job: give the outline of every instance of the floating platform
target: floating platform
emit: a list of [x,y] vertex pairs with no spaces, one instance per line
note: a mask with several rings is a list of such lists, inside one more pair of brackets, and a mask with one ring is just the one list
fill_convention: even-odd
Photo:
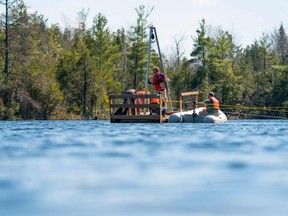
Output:
[[[169,118],[169,113],[165,113],[165,116],[162,112],[162,106],[163,102],[162,99],[162,95],[156,94],[114,94],[109,96],[110,118],[110,123],[167,123]],[[150,101],[151,98],[159,98],[159,104],[151,104]],[[158,110],[158,114],[150,111],[152,110]]]
[[[183,112],[183,98],[189,96],[191,101],[192,101],[196,104],[196,108],[198,108],[198,99],[199,91],[195,91],[185,92],[180,94],[179,111],[175,111],[167,112],[164,115],[162,112],[163,104],[163,99],[161,94],[147,94],[144,92],[131,92],[127,91],[121,94],[115,94],[109,95],[110,117],[110,122],[113,123],[168,123],[170,116],[174,114],[174,113]],[[159,104],[150,103],[151,98],[159,98]],[[158,110],[158,113],[152,113],[151,110]]]

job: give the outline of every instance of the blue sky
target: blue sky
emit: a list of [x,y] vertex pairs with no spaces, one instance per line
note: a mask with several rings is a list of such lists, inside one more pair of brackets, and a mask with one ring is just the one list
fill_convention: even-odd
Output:
[[137,16],[135,9],[140,5],[144,5],[148,7],[155,7],[148,20],[156,27],[162,52],[175,48],[174,38],[179,38],[183,36],[185,40],[182,48],[188,53],[192,50],[192,41],[191,36],[195,36],[195,32],[199,25],[199,21],[204,18],[206,23],[216,27],[220,26],[223,30],[227,30],[236,37],[236,44],[245,46],[251,44],[255,39],[259,39],[263,32],[268,33],[279,28],[281,21],[287,30],[288,25],[288,13],[284,10],[288,8],[288,1],[284,0],[123,0],[119,1],[115,0],[39,0],[24,0],[30,11],[37,11],[48,19],[49,23],[59,23],[61,27],[66,25],[75,26],[77,22],[77,13],[83,9],[89,9],[89,15],[87,24],[89,28],[94,16],[100,12],[108,18],[108,25],[112,31],[122,27],[127,28],[131,25],[135,24]]

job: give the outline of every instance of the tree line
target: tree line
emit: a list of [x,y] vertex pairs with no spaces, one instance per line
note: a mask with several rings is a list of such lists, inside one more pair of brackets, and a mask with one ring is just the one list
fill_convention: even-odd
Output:
[[[127,28],[123,27],[112,32],[108,26],[108,19],[101,13],[96,14],[90,27],[87,26],[88,11],[83,9],[77,14],[78,26],[73,28],[69,27],[62,28],[57,24],[48,25],[46,17],[36,12],[28,13],[26,4],[21,0],[0,0],[0,6],[6,9],[1,17],[0,30],[0,67],[3,71],[0,75],[0,119],[106,119],[109,115],[109,94],[118,94],[124,90],[132,88],[139,90],[144,90],[147,59],[149,16],[153,11],[153,7],[140,6],[136,8],[135,24]],[[247,109],[247,107],[265,107],[266,114],[272,115],[285,116],[288,104],[287,94],[288,86],[288,38],[282,23],[279,28],[269,34],[263,34],[260,39],[244,48],[236,44],[234,36],[230,33],[220,28],[207,25],[205,19],[199,21],[199,27],[191,41],[191,53],[189,58],[183,56],[183,51],[181,47],[183,39],[175,39],[175,53],[168,56],[163,54],[165,71],[169,77],[170,94],[172,99],[177,100],[181,92],[196,90],[200,90],[200,99],[205,99],[207,92],[214,91],[226,111],[237,111]],[[158,52],[152,49],[150,63],[151,68],[160,65]],[[280,107],[282,113],[274,110],[267,107]]]

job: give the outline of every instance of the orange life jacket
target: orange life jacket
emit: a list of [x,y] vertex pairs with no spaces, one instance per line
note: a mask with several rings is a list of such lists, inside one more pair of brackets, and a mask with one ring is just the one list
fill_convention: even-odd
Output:
[[213,108],[213,109],[217,110],[221,109],[219,107],[219,101],[214,97],[210,97],[210,99],[211,99],[213,103],[211,104],[207,104],[206,106],[206,110]]
[[159,104],[160,103],[160,99],[158,98],[151,98],[150,101],[151,104]]

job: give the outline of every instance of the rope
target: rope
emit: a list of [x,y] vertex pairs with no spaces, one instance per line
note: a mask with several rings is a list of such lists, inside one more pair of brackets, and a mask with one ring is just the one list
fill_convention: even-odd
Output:
[[225,111],[226,114],[236,114],[240,116],[242,115],[243,116],[252,116],[264,118],[276,119],[280,119],[287,120],[288,118],[284,117],[277,116],[265,115],[253,114],[243,113],[231,112],[227,112]]
[[[280,110],[278,109],[282,109],[280,111],[282,112],[288,112],[288,108],[287,106],[279,107],[262,107],[250,106],[236,105],[232,106],[234,105],[228,105],[220,104],[220,107],[226,110],[227,109],[244,109],[257,110],[274,111],[278,111]],[[169,100],[166,102],[179,103],[180,101],[173,100]],[[192,104],[192,102],[190,102],[182,101],[183,104]],[[287,111],[284,110],[287,109]]]
[[[287,117],[283,116],[284,114],[288,113],[288,108],[287,106],[279,107],[260,107],[252,106],[234,105],[230,105],[220,104],[220,109],[226,113],[226,114],[230,114],[242,116],[251,116],[264,118],[281,119],[288,119]],[[267,114],[262,114],[261,116],[261,112],[278,112],[278,114],[276,115],[281,115],[282,112],[282,116],[275,116]],[[190,101],[182,101],[182,104],[192,104],[192,102]],[[168,101],[166,102],[174,103],[178,103],[181,101],[172,100],[174,101]],[[251,112],[258,112],[254,114],[252,114]],[[237,110],[239,111],[234,111],[234,113],[233,110]],[[250,113],[244,113],[246,112],[250,112]],[[232,112],[229,112],[230,109]]]
[[263,111],[278,112],[288,113],[288,107],[284,106],[286,107],[256,107],[246,106],[242,106],[236,105],[238,106],[225,105],[221,105],[221,109],[223,106],[223,110],[231,110],[233,109],[248,110]]

